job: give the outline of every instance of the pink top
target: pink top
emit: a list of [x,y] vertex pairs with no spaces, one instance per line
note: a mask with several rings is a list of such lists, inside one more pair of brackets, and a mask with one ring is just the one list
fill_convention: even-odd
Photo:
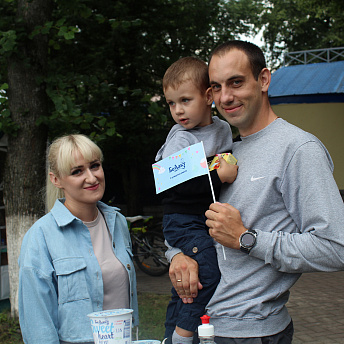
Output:
[[83,222],[89,229],[94,252],[100,266],[102,273],[104,293],[103,306],[103,310],[106,310],[120,308],[129,308],[130,301],[129,300],[129,279],[128,274],[125,268],[115,255],[112,245],[112,239],[103,216],[98,209],[98,214],[96,219],[90,222]]

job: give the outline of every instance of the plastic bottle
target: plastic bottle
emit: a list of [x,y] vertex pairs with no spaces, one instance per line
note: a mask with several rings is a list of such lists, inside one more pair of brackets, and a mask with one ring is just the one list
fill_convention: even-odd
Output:
[[216,344],[214,340],[215,335],[214,332],[214,326],[208,323],[210,318],[208,315],[202,315],[204,316],[200,317],[202,321],[202,325],[198,326],[198,335],[200,340],[200,344]]

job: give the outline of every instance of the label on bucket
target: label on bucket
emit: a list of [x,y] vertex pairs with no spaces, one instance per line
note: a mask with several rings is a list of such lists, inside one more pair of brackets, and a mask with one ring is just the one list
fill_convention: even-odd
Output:
[[130,309],[113,309],[115,310],[110,310],[92,313],[87,315],[91,321],[92,330],[95,344],[131,344],[132,313],[134,311]]

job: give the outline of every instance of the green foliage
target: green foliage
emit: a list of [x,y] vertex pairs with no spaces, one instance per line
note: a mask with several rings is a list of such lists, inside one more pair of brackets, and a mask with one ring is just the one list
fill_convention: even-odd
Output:
[[[159,102],[153,102],[149,99],[154,95],[162,96],[160,81],[167,67],[173,62],[183,56],[196,55],[206,59],[211,49],[219,39],[232,37],[252,29],[252,25],[257,22],[252,19],[257,11],[258,2],[245,0],[231,2],[215,0],[200,2],[196,0],[143,0],[139,2],[134,0],[110,2],[106,0],[94,1],[85,0],[63,1],[54,0],[54,6],[50,17],[43,24],[30,29],[22,26],[22,20],[17,14],[17,1],[4,1],[0,6],[4,18],[0,26],[0,76],[2,82],[6,82],[6,68],[7,58],[17,54],[17,46],[28,43],[39,36],[44,36],[49,43],[48,64],[44,79],[38,82],[46,84],[47,94],[51,100],[51,112],[37,120],[37,125],[47,124],[53,138],[61,133],[80,130],[96,138],[104,138],[118,134],[122,137],[127,126],[131,127],[132,113],[126,127],[122,122],[123,132],[117,131],[117,113],[128,109],[127,104],[136,109],[133,116],[145,118],[148,110],[153,111],[153,116],[162,116],[158,122],[161,126],[166,124],[166,109],[160,107]],[[103,113],[109,114],[99,127],[99,120]],[[8,105],[2,102],[1,110]]]
[[76,34],[79,30],[76,26],[68,26],[64,25],[65,21],[65,18],[56,21],[56,24],[52,21],[47,22],[43,25],[39,26],[36,26],[34,30],[30,33],[29,38],[32,39],[36,36],[40,34],[42,35],[46,35],[50,34],[53,38],[55,35],[57,39],[55,42],[52,38],[49,43],[53,48],[57,49],[61,48],[57,42],[62,36],[66,41],[74,39]]
[[220,9],[218,21],[214,23],[216,32],[220,41],[237,38],[239,35],[254,36],[261,28],[261,18],[259,14],[263,11],[264,7],[263,1],[255,0],[222,0],[220,3]]
[[0,54],[3,55],[14,50],[16,45],[16,38],[17,38],[15,30],[7,30],[9,31],[1,32],[0,33]]
[[[161,80],[168,66],[181,57],[195,55],[205,59],[219,40],[233,38],[247,31],[255,31],[254,24],[259,24],[254,15],[258,11],[259,1],[238,0],[229,2],[224,0],[128,0],[124,1],[92,0],[50,0],[53,6],[50,14],[36,25],[31,27],[29,20],[21,18],[22,11],[16,9],[17,1],[1,2],[0,43],[0,63],[0,83],[7,83],[7,63],[13,59],[24,61],[26,66],[37,65],[37,58],[32,52],[37,41],[47,42],[47,50],[44,54],[47,64],[36,76],[37,85],[43,86],[50,101],[48,111],[39,117],[35,123],[48,129],[50,139],[65,133],[82,132],[102,144],[102,148],[111,149],[112,167],[125,178],[130,176],[121,170],[122,166],[137,166],[137,175],[146,176],[150,168],[149,163],[154,161],[155,153],[164,141],[166,134],[173,123],[163,99]],[[11,121],[12,116],[8,111],[8,102],[4,100],[0,104],[0,130],[13,134],[19,128]],[[128,190],[128,194],[145,193],[139,190]],[[33,6],[35,2],[28,1],[26,6]],[[128,181],[127,189],[134,184]],[[140,185],[148,183],[140,181]]]
[[287,51],[296,51],[340,47],[344,45],[344,2],[341,0],[333,0],[329,1],[319,0],[270,0],[265,7],[262,13],[262,22],[265,26],[264,33],[264,39],[267,44],[266,49],[271,52],[271,59],[276,63],[282,52]]
[[[80,1],[76,3],[61,3],[56,9],[57,13],[65,13],[64,20],[53,26],[50,22],[46,31],[50,33],[49,41],[52,47],[58,48],[52,61],[50,69],[53,73],[48,75],[46,80],[48,93],[54,105],[52,117],[44,120],[46,124],[52,123],[56,133],[56,124],[57,118],[63,130],[63,125],[69,117],[69,122],[65,130],[82,129],[92,136],[104,138],[109,135],[114,135],[119,127],[117,123],[121,121],[121,131],[117,133],[122,137],[130,131],[134,117],[139,117],[138,122],[145,121],[147,108],[154,109],[157,115],[156,103],[151,106],[151,102],[147,95],[161,92],[156,83],[162,76],[169,63],[165,60],[173,53],[176,57],[172,60],[179,58],[182,54],[177,51],[166,51],[164,38],[160,36],[164,26],[168,21],[166,15],[168,8],[163,9],[161,1],[128,2],[120,2],[110,3],[106,1],[95,2],[91,4],[92,8],[88,11],[86,6],[87,2]],[[66,28],[79,28],[72,45],[60,39]],[[101,127],[96,124],[99,119],[99,114],[106,114]],[[128,105],[136,110],[128,117]],[[198,39],[194,39],[194,46],[201,46]],[[177,23],[171,23],[173,30],[177,29]],[[53,28],[61,26],[58,32]],[[159,16],[154,22],[150,19]],[[168,1],[166,7],[171,7]],[[124,118],[120,113],[126,113]]]

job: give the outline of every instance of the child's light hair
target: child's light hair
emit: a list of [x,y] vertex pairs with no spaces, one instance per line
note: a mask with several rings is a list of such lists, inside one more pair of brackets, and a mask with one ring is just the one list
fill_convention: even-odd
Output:
[[163,78],[163,91],[165,92],[167,88],[172,87],[170,88],[177,89],[183,82],[191,81],[199,89],[201,93],[205,92],[210,86],[209,78],[208,73],[208,67],[206,63],[198,58],[194,57],[184,57],[175,62],[167,69]]
[[53,141],[49,148],[47,157],[48,163],[48,169],[46,185],[46,202],[47,210],[50,211],[54,204],[56,199],[64,197],[64,193],[62,189],[55,187],[50,180],[49,172],[51,172],[57,177],[62,177],[67,176],[70,172],[72,167],[75,166],[75,161],[77,153],[81,154],[85,160],[90,162],[94,160],[98,160],[103,161],[103,155],[101,149],[85,135],[77,134],[73,134],[60,137]]

